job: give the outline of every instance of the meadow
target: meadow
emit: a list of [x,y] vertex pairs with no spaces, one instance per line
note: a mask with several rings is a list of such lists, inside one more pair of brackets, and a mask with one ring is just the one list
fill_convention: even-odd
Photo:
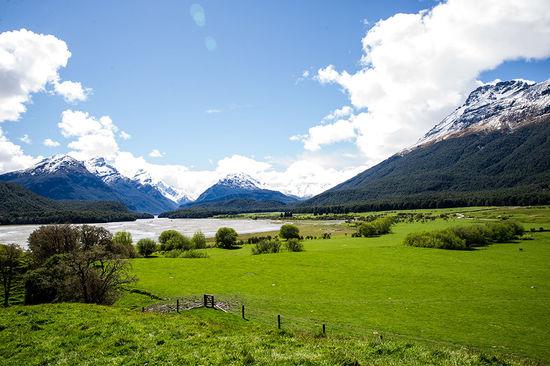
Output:
[[[139,280],[132,287],[140,291],[128,292],[112,307],[71,304],[25,307],[17,306],[1,311],[0,354],[7,355],[7,348],[17,343],[21,354],[12,353],[6,360],[14,361],[25,354],[40,363],[35,351],[39,338],[46,336],[53,344],[40,346],[44,355],[63,354],[62,364],[71,364],[77,355],[88,361],[94,354],[106,363],[174,363],[200,359],[202,364],[460,364],[549,364],[550,357],[550,232],[527,232],[528,239],[466,251],[406,247],[402,243],[407,233],[506,218],[520,221],[527,228],[550,228],[550,208],[476,208],[414,211],[436,215],[447,213],[452,218],[395,224],[391,234],[370,238],[351,238],[352,229],[344,224],[295,220],[304,234],[317,236],[323,232],[332,232],[332,239],[305,240],[305,252],[252,255],[250,244],[234,250],[206,249],[209,258],[142,258],[132,260],[132,270]],[[140,310],[159,303],[175,305],[177,298],[183,303],[207,293],[230,307],[229,313],[204,309],[165,314]],[[241,304],[245,305],[247,321],[240,319]],[[282,332],[277,331],[277,314],[282,316]],[[326,324],[327,337],[320,337],[321,324]],[[42,319],[33,333],[33,319]],[[28,339],[17,339],[28,333]]]

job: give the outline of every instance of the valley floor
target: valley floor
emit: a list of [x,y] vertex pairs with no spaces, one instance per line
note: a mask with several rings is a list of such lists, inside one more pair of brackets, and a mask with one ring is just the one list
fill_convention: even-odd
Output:
[[[451,218],[396,224],[392,234],[373,238],[352,238],[344,224],[297,222],[305,233],[333,232],[332,239],[305,240],[305,252],[251,255],[250,244],[236,250],[207,249],[210,258],[150,258],[132,260],[133,271],[139,279],[134,288],[163,298],[159,300],[134,292],[128,292],[112,307],[75,304],[60,304],[0,309],[0,364],[246,364],[343,364],[417,365],[430,364],[459,365],[550,364],[550,232],[527,233],[531,239],[495,245],[472,251],[455,251],[405,247],[402,242],[407,233],[508,217],[521,221],[526,228],[550,228],[550,208],[474,208],[418,212],[438,214],[449,213]],[[214,294],[216,299],[232,306],[229,313],[203,309],[166,314],[142,313],[140,308],[159,303],[174,305],[177,299],[185,300],[205,293]],[[248,321],[240,320],[241,304],[245,304]],[[277,332],[277,314],[282,316],[282,333]],[[327,325],[327,337],[318,337],[323,323]]]

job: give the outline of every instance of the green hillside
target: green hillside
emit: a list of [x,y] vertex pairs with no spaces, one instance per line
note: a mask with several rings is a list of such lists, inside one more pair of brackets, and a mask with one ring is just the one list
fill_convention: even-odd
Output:
[[453,138],[430,145],[421,147],[400,155],[396,155],[335,187],[298,205],[296,210],[304,212],[321,212],[362,211],[386,209],[453,207],[480,205],[522,205],[550,203],[550,120],[550,116],[546,115],[540,123],[532,124],[513,132],[501,131],[484,134],[472,134],[457,138]]

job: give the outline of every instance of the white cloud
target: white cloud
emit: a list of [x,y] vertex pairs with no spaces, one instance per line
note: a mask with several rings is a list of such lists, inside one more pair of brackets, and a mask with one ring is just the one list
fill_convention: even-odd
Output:
[[40,157],[33,157],[24,153],[20,146],[13,143],[3,134],[3,131],[0,127],[0,174],[9,171],[23,169],[27,168],[36,162],[42,158]]
[[57,141],[53,140],[49,138],[47,138],[43,141],[43,145],[47,147],[56,147],[60,146],[60,143]]
[[322,145],[345,141],[355,138],[356,134],[354,123],[347,120],[338,120],[336,123],[321,125],[311,127],[306,135],[299,135],[291,136],[290,140],[297,141],[303,141],[305,150],[316,151],[320,149]]
[[[24,29],[0,33],[0,121],[17,121],[26,110],[26,104],[31,101],[31,94],[44,91],[48,85],[53,85],[55,90],[57,84],[62,90],[75,89],[65,82],[60,82],[59,69],[66,66],[71,55],[65,42],[51,35],[38,34]],[[74,94],[66,92],[68,96],[74,97]]]
[[338,119],[345,118],[351,116],[353,113],[353,108],[349,106],[344,106],[340,108],[335,110],[323,118],[324,121],[328,121]]
[[61,131],[62,135],[68,138],[77,138],[67,145],[71,150],[71,155],[78,159],[88,159],[94,157],[101,156],[107,159],[114,159],[119,150],[115,137],[118,130],[109,116],[103,116],[97,119],[86,112],[69,110],[62,111],[61,121],[57,124]]
[[119,136],[122,140],[127,140],[131,139],[131,135],[124,131],[120,131]]
[[85,101],[91,92],[91,88],[84,88],[80,82],[67,81],[59,82],[54,80],[53,84],[55,92],[60,95],[68,102]]
[[340,85],[347,93],[358,114],[348,118],[347,123],[340,121],[311,128],[307,136],[299,138],[307,148],[314,150],[324,144],[353,139],[371,165],[410,145],[462,102],[470,91],[478,85],[477,78],[482,71],[493,69],[507,60],[544,58],[550,56],[550,2],[543,0],[486,0],[450,0],[436,6],[432,9],[414,14],[398,14],[376,23],[366,34],[362,41],[363,47],[362,68],[356,72],[338,71],[332,66],[320,69],[316,78],[322,83],[332,83]]
[[205,112],[205,113],[210,114],[217,114],[223,112],[219,109],[211,108],[212,109],[207,109]]
[[27,144],[32,144],[32,140],[31,139],[28,135],[29,134],[24,134],[23,136],[19,138],[19,140]]
[[149,154],[150,157],[156,158],[160,158],[165,156],[165,154],[161,152],[157,149],[153,149]]

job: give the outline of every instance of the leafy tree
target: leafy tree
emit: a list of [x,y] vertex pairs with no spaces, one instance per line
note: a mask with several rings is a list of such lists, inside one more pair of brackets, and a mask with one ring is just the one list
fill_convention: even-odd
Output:
[[182,249],[187,250],[191,249],[191,242],[189,238],[183,235],[179,232],[175,230],[165,230],[160,234],[159,238],[160,250],[164,251],[168,251],[176,249]]
[[285,244],[286,249],[290,252],[300,252],[304,250],[302,242],[300,240],[293,238],[288,240],[287,240]]
[[136,258],[136,251],[133,244],[131,233],[123,231],[119,231],[112,237],[113,246],[118,248],[116,250],[123,252],[125,258]]
[[135,279],[129,275],[128,262],[121,259],[126,255],[125,249],[113,244],[112,235],[105,229],[100,227],[84,225],[80,227],[68,225],[53,225],[36,229],[29,237],[29,246],[33,260],[33,270],[28,277],[25,286],[27,303],[61,300],[72,301],[82,301],[91,303],[106,304],[114,302],[122,285]]
[[0,244],[0,278],[2,282],[4,297],[3,304],[6,308],[9,304],[9,300],[14,281],[16,277],[23,273],[26,267],[25,262],[25,252],[18,246],[14,244],[7,244],[9,245]]
[[299,229],[297,226],[289,224],[285,224],[283,225],[282,225],[279,232],[279,236],[284,239],[290,239],[294,238],[299,239],[300,237],[299,233]]
[[202,231],[197,231],[197,233],[196,231],[191,239],[192,244],[195,249],[201,249],[206,248],[206,242],[207,244],[206,237]]
[[237,241],[238,235],[236,231],[232,228],[222,227],[217,230],[215,237],[216,246],[225,249],[229,249],[237,245]]
[[155,250],[156,246],[156,244],[153,239],[143,238],[145,239],[140,239],[137,243],[137,247],[138,253],[145,257],[149,257]]

